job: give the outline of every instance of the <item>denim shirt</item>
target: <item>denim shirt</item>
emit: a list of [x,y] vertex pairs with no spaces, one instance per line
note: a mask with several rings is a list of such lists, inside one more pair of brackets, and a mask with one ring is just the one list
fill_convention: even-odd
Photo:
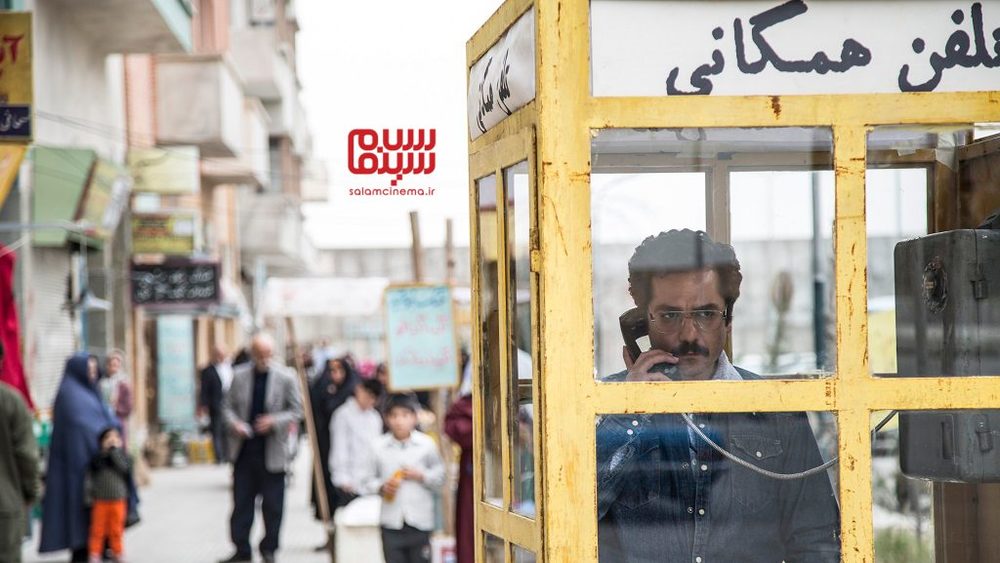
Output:
[[[602,418],[597,427],[597,484],[601,563],[678,562],[707,563],[727,562],[764,563],[831,563],[839,561],[839,511],[827,473],[822,472],[803,479],[775,481],[727,461],[700,438],[690,442],[687,426],[678,414],[652,415],[611,415]],[[762,468],[781,473],[798,472],[823,464],[806,413],[716,413],[693,416],[695,421],[711,439],[737,456]],[[739,369],[743,379],[759,379],[756,375]],[[615,374],[606,381],[622,381],[625,374]]]

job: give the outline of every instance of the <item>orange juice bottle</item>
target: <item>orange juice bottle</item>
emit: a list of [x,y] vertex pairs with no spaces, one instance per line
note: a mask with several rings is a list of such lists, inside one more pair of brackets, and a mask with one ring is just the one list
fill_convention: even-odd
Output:
[[[402,481],[404,474],[403,469],[399,469],[393,473],[394,474],[390,477],[389,481],[394,483],[398,485]],[[382,496],[386,502],[392,502],[395,497],[395,493],[384,492]]]

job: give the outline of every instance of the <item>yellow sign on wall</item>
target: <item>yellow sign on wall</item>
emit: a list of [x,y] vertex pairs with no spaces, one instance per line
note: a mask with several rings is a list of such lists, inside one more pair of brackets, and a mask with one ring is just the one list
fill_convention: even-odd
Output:
[[33,134],[32,119],[33,89],[32,60],[32,14],[28,12],[0,12],[0,141],[13,141],[30,142]]
[[13,182],[17,175],[26,150],[25,145],[0,145],[0,207],[1,209],[11,189]]

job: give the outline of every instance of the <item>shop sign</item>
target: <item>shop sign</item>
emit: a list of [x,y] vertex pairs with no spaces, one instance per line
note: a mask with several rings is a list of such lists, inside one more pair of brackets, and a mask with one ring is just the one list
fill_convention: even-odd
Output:
[[32,14],[28,12],[0,12],[0,141],[10,141],[31,142],[33,133],[32,120],[33,89],[32,66],[33,62],[32,45]]
[[134,191],[164,194],[195,194],[200,192],[199,149],[195,146],[173,146],[162,148],[136,148],[129,151],[127,161],[130,172],[134,179]]
[[118,165],[99,158],[96,162],[80,205],[76,220],[82,222],[87,229],[86,235],[107,239],[117,227],[123,211],[127,203],[132,180]]
[[192,214],[174,213],[176,214],[133,214],[132,219],[132,240],[133,254],[190,255],[194,250],[196,217]]
[[906,0],[879,2],[860,2],[848,0],[730,1],[713,2],[693,1],[592,0],[591,4],[592,62],[592,87],[594,96],[848,94],[875,93],[979,91],[997,90],[1000,85],[1000,2]]
[[167,305],[206,305],[215,304],[220,301],[220,268],[218,262],[198,262],[187,260],[175,260],[159,264],[133,264],[131,272],[132,300],[134,306]]
[[530,10],[519,19],[471,68],[468,81],[469,87],[467,100],[468,120],[471,138],[475,139],[535,98],[535,30],[534,11]]

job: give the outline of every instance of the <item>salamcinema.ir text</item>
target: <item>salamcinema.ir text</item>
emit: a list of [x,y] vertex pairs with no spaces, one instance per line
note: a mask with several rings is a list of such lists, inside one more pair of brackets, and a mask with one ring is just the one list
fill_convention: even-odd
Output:
[[350,196],[427,196],[434,195],[436,188],[352,188],[348,190]]

